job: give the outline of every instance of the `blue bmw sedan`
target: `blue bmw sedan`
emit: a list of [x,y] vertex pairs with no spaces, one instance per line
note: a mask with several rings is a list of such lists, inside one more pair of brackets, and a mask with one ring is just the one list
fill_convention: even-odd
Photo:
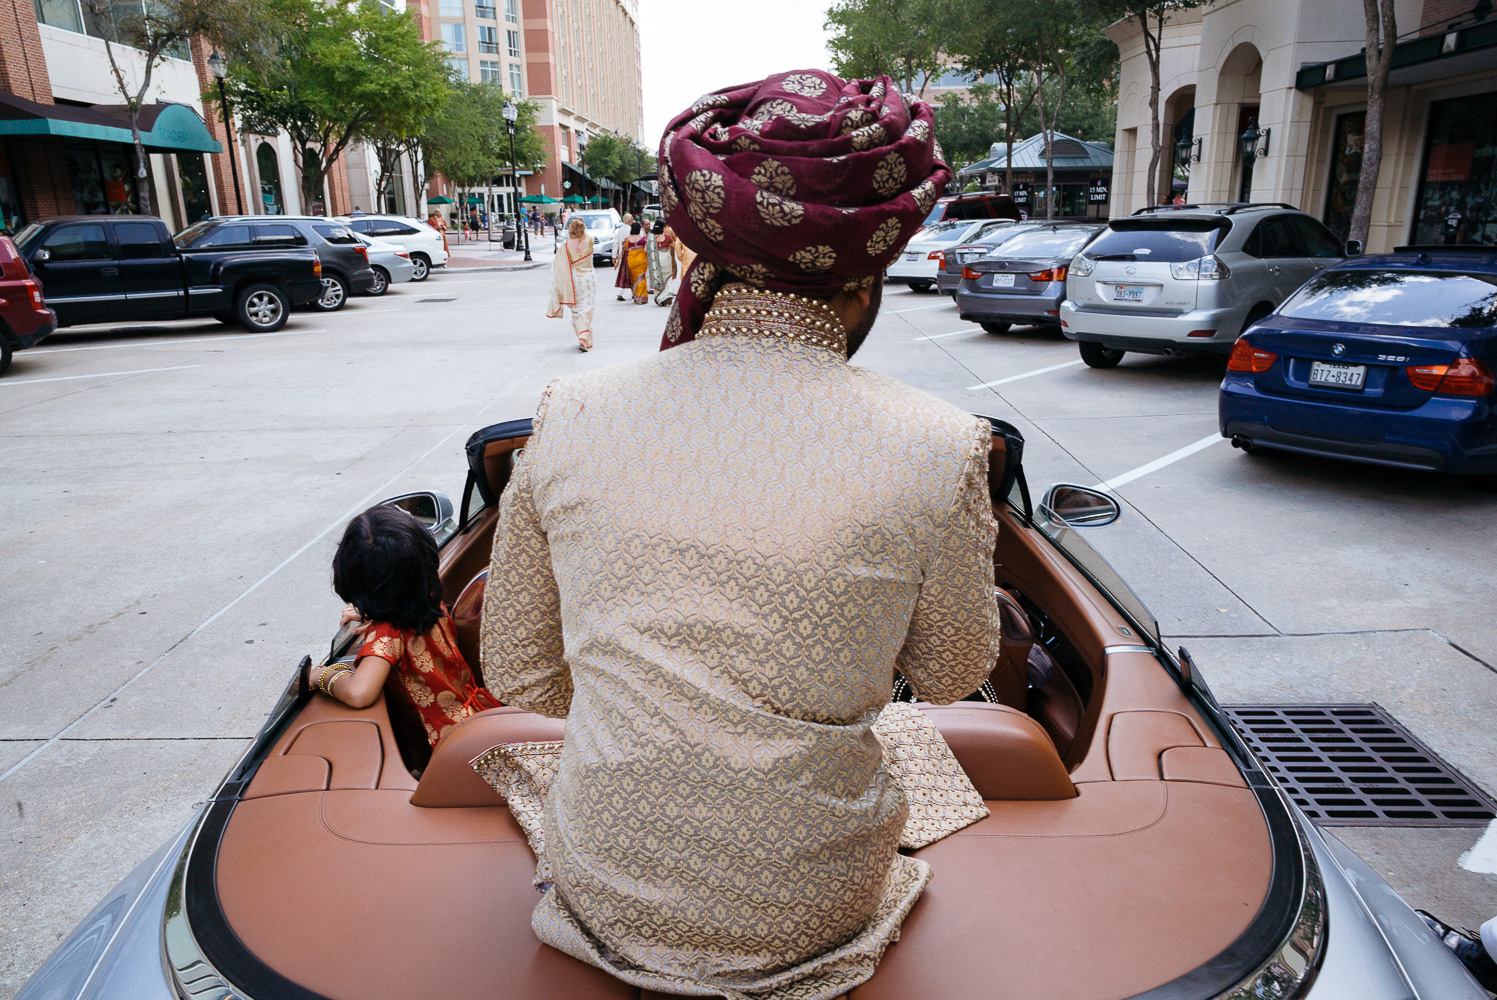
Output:
[[1316,276],[1236,340],[1218,401],[1221,433],[1243,450],[1271,448],[1401,467],[1482,475],[1497,474],[1497,416],[1494,412],[1497,360],[1497,247],[1407,247],[1390,254],[1355,257]]

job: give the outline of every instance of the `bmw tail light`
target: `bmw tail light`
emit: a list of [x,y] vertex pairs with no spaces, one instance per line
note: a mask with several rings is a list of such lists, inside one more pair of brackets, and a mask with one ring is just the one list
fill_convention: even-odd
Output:
[[1491,395],[1497,387],[1497,380],[1490,369],[1480,361],[1472,358],[1458,357],[1453,363],[1407,367],[1405,371],[1410,381],[1417,389],[1451,395],[1475,397]]
[[45,308],[45,302],[40,287],[36,281],[28,279],[22,282],[27,290],[33,310],[41,310]]
[[1052,268],[1037,272],[1030,272],[1027,276],[1034,282],[1041,282],[1062,281],[1066,280],[1068,268],[1064,265],[1057,268]]
[[962,277],[967,280],[977,280],[980,278],[980,274],[970,267],[964,267],[962,271]]
[[1227,365],[1228,370],[1255,374],[1268,371],[1277,359],[1278,355],[1255,347],[1244,337],[1240,337],[1234,344]]

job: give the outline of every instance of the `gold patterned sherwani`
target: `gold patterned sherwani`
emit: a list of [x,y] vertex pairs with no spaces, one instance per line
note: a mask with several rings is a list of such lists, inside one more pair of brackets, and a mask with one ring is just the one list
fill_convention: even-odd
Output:
[[871,724],[887,702],[896,666],[924,699],[944,703],[970,693],[985,679],[998,651],[992,556],[996,527],[987,497],[988,424],[888,377],[848,365],[842,325],[824,302],[729,284],[720,291],[696,340],[658,355],[552,383],[501,504],[482,631],[484,675],[501,701],[568,720],[561,761],[546,802],[545,839],[556,878],[532,919],[540,939],[643,987],[701,995],[830,998],[867,979],[930,876],[925,862],[896,853],[907,810],[904,795],[885,770]]

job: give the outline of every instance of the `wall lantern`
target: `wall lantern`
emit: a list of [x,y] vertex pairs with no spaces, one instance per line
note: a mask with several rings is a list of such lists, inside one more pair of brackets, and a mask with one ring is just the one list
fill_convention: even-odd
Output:
[[1182,168],[1189,169],[1190,164],[1201,162],[1203,138],[1199,137],[1192,139],[1188,137],[1182,137],[1176,144],[1175,148],[1177,165]]
[[1245,163],[1252,163],[1255,159],[1268,156],[1271,129],[1267,127],[1250,127],[1242,133],[1239,140],[1242,157]]

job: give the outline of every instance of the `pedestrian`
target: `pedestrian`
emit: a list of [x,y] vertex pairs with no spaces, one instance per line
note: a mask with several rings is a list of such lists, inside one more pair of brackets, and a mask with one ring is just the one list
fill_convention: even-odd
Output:
[[672,296],[665,296],[667,289],[675,275],[676,259],[672,249],[675,237],[667,231],[663,219],[657,219],[652,226],[646,242],[648,290],[658,306],[670,306]]
[[439,208],[432,207],[426,221],[429,226],[441,234],[444,253],[450,253],[447,235],[448,227]]
[[[615,230],[611,250],[611,257],[618,272],[622,274],[624,266],[624,244],[629,234],[630,227],[633,221],[633,215],[627,213],[623,216],[621,224]],[[625,301],[622,292],[617,295],[617,301]],[[616,287],[625,288],[630,287],[626,284],[618,284],[616,278]]]
[[596,277],[593,263],[594,241],[587,235],[585,225],[581,219],[574,218],[569,225],[569,237],[561,246],[553,261],[553,285],[546,314],[548,318],[560,318],[564,307],[571,308],[572,322],[580,352],[588,352],[593,346],[591,325],[596,299]]
[[620,287],[627,287],[631,289],[634,304],[644,304],[649,301],[647,236],[643,232],[642,222],[636,221],[631,224],[629,233],[624,242],[624,253],[616,284],[621,281],[626,283]]
[[402,704],[404,717],[419,719],[433,748],[446,730],[479,711],[500,706],[491,691],[477,683],[458,646],[453,618],[442,598],[437,546],[430,532],[411,515],[395,507],[380,505],[367,510],[349,522],[333,560],[333,588],[347,603],[339,624],[354,625],[363,638],[353,667],[341,663],[311,668],[307,680],[315,689],[354,708],[368,708],[383,691],[388,701]]
[[471,206],[469,214],[469,228],[472,239],[476,241],[478,237],[477,234],[480,227],[480,218],[477,206]]

